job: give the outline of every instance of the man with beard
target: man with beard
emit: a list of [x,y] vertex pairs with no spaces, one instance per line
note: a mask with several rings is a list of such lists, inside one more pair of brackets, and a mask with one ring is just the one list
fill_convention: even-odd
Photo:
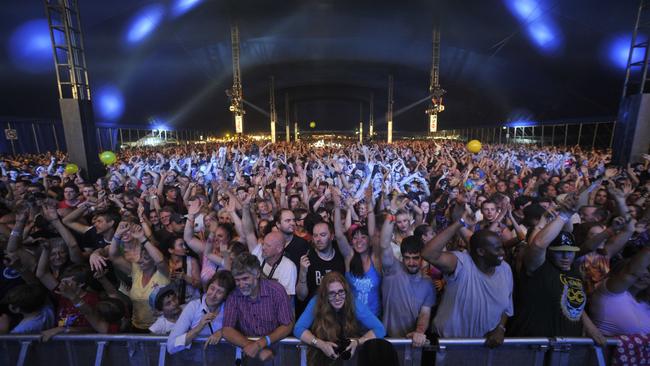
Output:
[[412,339],[414,347],[421,347],[426,343],[427,339],[425,335],[431,315],[431,309],[435,302],[435,296],[431,280],[421,274],[422,261],[421,252],[423,244],[419,238],[412,236],[404,238],[401,243],[401,251],[402,263],[398,262],[394,256],[391,246],[391,237],[395,220],[391,214],[385,220],[381,232],[380,243],[382,251],[382,265],[383,277],[382,286],[383,308],[383,323],[386,328],[389,337],[402,338],[406,337]]
[[345,265],[343,256],[333,242],[334,232],[333,228],[327,222],[318,222],[313,229],[313,248],[316,250],[309,250],[306,254],[301,257],[300,265],[300,269],[296,291],[297,296],[300,301],[304,301],[310,299],[316,292],[320,284],[321,280],[328,272],[335,271],[345,275]]
[[[232,272],[236,285],[236,289],[228,298],[225,303],[223,323],[223,337],[237,347],[241,347],[246,356],[257,359],[263,362],[271,361],[273,355],[272,346],[290,334],[294,324],[292,307],[284,288],[278,282],[261,278],[262,273],[257,257],[249,253],[242,253],[234,259],[232,266]],[[253,342],[249,337],[260,337]]]
[[288,209],[280,209],[275,215],[274,219],[276,227],[283,236],[285,245],[284,252],[283,254],[295,264],[296,268],[300,268],[300,258],[307,253],[309,246],[305,240],[293,234],[294,233],[296,226],[294,213]]
[[[508,317],[513,315],[513,304],[512,300],[513,278],[510,266],[503,261],[505,253],[502,240],[497,234],[489,230],[479,230],[470,237],[470,252],[450,251],[444,250],[446,244],[451,241],[463,224],[457,217],[450,226],[428,242],[422,252],[423,258],[444,273],[447,284],[434,321],[434,329],[440,337],[455,337],[486,338],[486,345],[493,347],[503,343],[505,327]],[[471,219],[466,213],[462,221]]]

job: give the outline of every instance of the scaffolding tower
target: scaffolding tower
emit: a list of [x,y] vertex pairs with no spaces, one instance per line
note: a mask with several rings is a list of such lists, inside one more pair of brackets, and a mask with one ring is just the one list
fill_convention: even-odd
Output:
[[270,106],[270,120],[271,142],[276,144],[276,126],[277,116],[275,104],[275,97],[274,78],[272,75],[270,78],[270,98],[269,102]]
[[393,76],[389,74],[388,87],[388,105],[386,117],[387,123],[387,143],[392,144],[393,122],[393,106],[394,102],[393,97]]
[[93,179],[103,175],[105,171],[99,161],[97,151],[97,139],[91,100],[88,72],[85,55],[79,8],[77,0],[44,0],[45,9],[49,31],[59,95],[59,103],[64,130],[66,145],[69,161],[73,162],[79,166],[82,172],[87,173],[87,178]]
[[650,86],[648,72],[650,56],[650,41],[647,37],[650,33],[650,0],[640,0],[628,57],[620,104],[613,137],[613,144],[612,159],[615,164],[624,165],[632,161],[640,160],[643,155],[650,153]]
[[231,103],[229,109],[234,115],[235,125],[235,132],[239,135],[243,134],[243,117],[245,113],[243,106],[243,89],[241,80],[240,57],[240,41],[238,24],[234,23],[231,27],[232,64],[233,68],[233,84],[232,88],[229,92]]
[[371,92],[370,96],[369,111],[369,138],[372,139],[374,134],[374,93]]
[[[623,88],[622,99],[630,95],[648,93],[650,88],[647,84],[649,78],[648,73],[648,69],[650,54],[649,50],[650,18],[650,1],[646,0],[641,0],[638,10],[627,63]],[[642,59],[636,59],[634,55],[643,55]]]
[[289,94],[285,92],[285,140],[288,144],[290,141],[290,135],[291,137],[290,128],[290,113]]
[[439,79],[440,49],[440,31],[437,25],[433,30],[433,34],[432,38],[433,42],[432,47],[432,66],[430,76],[429,92],[431,99],[431,103],[425,112],[429,117],[429,132],[432,133],[437,131],[437,114],[444,111],[443,96],[446,91],[440,87]]

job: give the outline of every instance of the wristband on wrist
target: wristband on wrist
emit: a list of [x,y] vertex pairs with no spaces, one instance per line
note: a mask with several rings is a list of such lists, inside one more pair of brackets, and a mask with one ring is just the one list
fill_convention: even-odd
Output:
[[10,234],[10,236],[21,236],[21,232],[16,230],[12,230]]
[[558,215],[559,218],[565,223],[569,221],[573,215],[572,213],[561,211]]
[[267,336],[269,335],[265,336],[266,343],[266,347],[270,347],[271,345],[271,340],[269,336]]
[[390,222],[395,222],[396,220],[396,219],[395,215],[391,214],[389,214],[386,216],[386,220],[388,220]]
[[145,238],[145,240],[141,241],[140,244],[143,245],[145,245],[148,241],[149,243],[149,238]]

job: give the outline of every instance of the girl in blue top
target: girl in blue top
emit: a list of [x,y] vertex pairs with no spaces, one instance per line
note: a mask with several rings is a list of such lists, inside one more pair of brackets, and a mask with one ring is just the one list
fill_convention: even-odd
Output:
[[[385,329],[377,317],[372,314],[368,308],[354,297],[346,280],[340,273],[332,271],[326,274],[323,278],[316,294],[310,301],[294,328],[294,336],[313,347],[308,350],[308,365],[331,365],[333,360],[342,359],[348,359],[353,356],[358,346],[364,344],[367,340],[385,337]],[[336,345],[346,341],[350,341],[345,348]],[[370,329],[360,337],[361,329]]]
[[[370,241],[370,236],[374,234],[375,219],[373,214],[368,214],[368,226],[356,226],[351,229],[351,246],[343,231],[340,208],[337,203],[341,198],[335,194],[333,196],[335,204],[334,217],[334,225],[336,238],[341,254],[345,257],[346,273],[346,279],[348,280],[356,298],[370,309],[376,317],[380,317],[381,311],[381,297],[380,292],[381,284],[380,267],[381,261],[375,253],[380,253],[381,251],[373,251]],[[368,204],[368,212],[373,213],[372,200],[370,196],[370,199],[365,199]]]

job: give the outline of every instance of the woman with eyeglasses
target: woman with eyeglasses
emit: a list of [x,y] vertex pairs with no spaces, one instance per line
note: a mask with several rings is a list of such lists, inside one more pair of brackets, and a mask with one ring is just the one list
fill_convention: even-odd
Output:
[[[354,355],[358,346],[362,345],[368,340],[385,337],[385,328],[379,320],[366,305],[355,299],[349,285],[342,274],[334,271],[328,273],[323,277],[317,293],[310,301],[303,313],[296,323],[293,334],[303,342],[312,346],[308,352],[308,365],[327,365],[340,364]],[[361,335],[361,329],[369,329],[365,334]]]

